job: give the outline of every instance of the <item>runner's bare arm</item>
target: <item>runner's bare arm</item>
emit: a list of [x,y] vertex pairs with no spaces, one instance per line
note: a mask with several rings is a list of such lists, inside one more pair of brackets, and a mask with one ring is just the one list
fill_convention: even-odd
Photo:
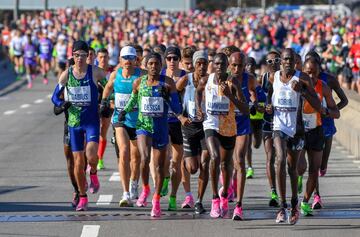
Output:
[[346,95],[340,86],[339,82],[336,79],[333,75],[329,74],[327,74],[328,84],[329,88],[333,90],[334,90],[338,97],[339,97],[340,101],[337,105],[337,106],[339,110],[343,109],[348,103],[348,100]]
[[102,95],[102,99],[106,99],[110,96],[113,91],[113,87],[116,76],[116,72],[112,72],[110,75],[110,77],[105,87]]
[[336,119],[337,119],[340,117],[340,113],[338,108],[332,96],[331,90],[324,82],[323,87],[323,95],[326,101],[327,107],[327,108],[322,107],[322,111],[321,113],[322,115]]
[[186,86],[188,82],[188,75],[186,75],[182,77],[176,82],[176,87],[177,91],[183,91]]
[[196,109],[197,113],[201,113],[201,116],[203,116],[203,112],[201,106],[202,101],[203,97],[203,93],[205,89],[207,83],[208,77],[203,77],[199,82],[199,84],[197,88],[196,89],[195,101]]
[[321,112],[321,107],[322,109],[321,103],[316,93],[312,82],[310,78],[307,74],[303,73],[301,73],[299,79],[300,79],[298,83],[295,82],[297,81],[294,81],[293,85],[296,84],[299,84],[294,87],[299,88],[301,89],[299,90],[292,88],[296,91],[300,92],[301,94],[310,104],[316,111]]
[[243,94],[241,85],[238,80],[233,77],[231,77],[230,81],[231,79],[232,88],[235,92],[235,94],[236,96],[233,95],[232,90],[229,90],[229,92],[226,88],[231,89],[227,87],[223,88],[224,89],[224,93],[235,105],[239,110],[241,113],[245,114],[249,114],[249,107],[244,95]]

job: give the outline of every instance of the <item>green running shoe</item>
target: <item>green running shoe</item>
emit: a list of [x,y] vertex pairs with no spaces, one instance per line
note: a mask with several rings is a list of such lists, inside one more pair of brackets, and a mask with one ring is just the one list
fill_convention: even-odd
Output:
[[269,206],[272,207],[279,207],[279,198],[276,192],[274,191],[272,191],[271,194],[271,198],[269,202]]
[[170,178],[171,177],[165,177],[163,183],[162,188],[160,194],[161,197],[166,196],[168,193],[168,186]]
[[301,194],[303,190],[303,176],[298,176],[298,194]]
[[99,158],[97,166],[97,170],[101,170],[105,168],[104,165],[104,164],[103,160],[100,160]]
[[177,209],[176,201],[176,197],[170,196],[169,199],[168,211],[176,211]]
[[253,178],[254,174],[254,171],[250,166],[247,170],[246,174],[246,178],[249,179]]
[[312,210],[311,205],[305,202],[301,202],[301,214],[303,214],[305,216],[312,216]]

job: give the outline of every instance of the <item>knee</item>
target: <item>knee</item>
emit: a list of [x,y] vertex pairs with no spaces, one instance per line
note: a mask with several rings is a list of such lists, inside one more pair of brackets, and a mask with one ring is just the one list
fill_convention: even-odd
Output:
[[295,175],[297,175],[297,167],[295,166],[290,166],[289,164],[288,169],[288,173],[290,176]]
[[207,171],[209,168],[209,162],[207,161],[202,161],[201,164],[201,169],[205,171]]

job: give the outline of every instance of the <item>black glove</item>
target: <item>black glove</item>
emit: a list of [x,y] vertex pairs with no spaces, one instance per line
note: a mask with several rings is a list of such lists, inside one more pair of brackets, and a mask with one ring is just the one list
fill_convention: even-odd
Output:
[[162,86],[161,91],[161,95],[165,101],[169,102],[170,96],[168,90],[165,86]]
[[109,118],[111,115],[111,111],[108,101],[104,100],[101,100],[100,108],[99,111],[101,116],[107,118]]
[[54,107],[53,111],[56,116],[62,113],[63,111],[62,107],[60,107],[54,106]]
[[125,117],[127,112],[123,110],[123,111],[120,112],[118,116],[118,121],[119,123],[123,123],[125,121]]
[[62,103],[60,107],[54,106],[54,114],[57,115],[61,114],[62,112],[67,111],[70,106],[72,105],[71,102],[67,101],[66,101]]
[[255,105],[251,105],[250,108],[250,114],[254,116],[257,112],[256,107]]

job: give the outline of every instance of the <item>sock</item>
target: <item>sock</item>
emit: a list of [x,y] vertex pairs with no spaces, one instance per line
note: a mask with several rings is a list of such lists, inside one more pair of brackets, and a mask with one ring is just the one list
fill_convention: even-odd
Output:
[[26,74],[26,77],[29,84],[31,83],[31,78],[30,74]]
[[85,195],[79,195],[79,197],[87,197],[87,194],[83,194]]
[[297,207],[298,201],[298,197],[295,197],[291,199],[291,207],[293,208]]
[[123,196],[129,197],[130,195],[130,193],[128,192],[123,192]]
[[213,199],[218,199],[219,197],[218,193],[217,195],[216,193],[214,196],[213,194]]
[[149,184],[147,185],[143,185],[144,192],[145,191],[150,192],[150,188]]
[[186,192],[186,196],[192,196],[192,192]]
[[240,201],[236,203],[237,208],[238,207],[241,207],[242,206],[242,202]]
[[90,170],[90,175],[96,175],[97,174],[97,170],[94,171]]
[[160,201],[160,195],[158,194],[154,194],[153,196],[153,200],[158,201]]
[[99,159],[102,160],[103,158],[103,157],[105,150],[107,142],[107,140],[105,139],[101,139],[99,140],[98,155]]
[[274,187],[272,187],[271,190],[273,193],[277,194],[276,188]]

